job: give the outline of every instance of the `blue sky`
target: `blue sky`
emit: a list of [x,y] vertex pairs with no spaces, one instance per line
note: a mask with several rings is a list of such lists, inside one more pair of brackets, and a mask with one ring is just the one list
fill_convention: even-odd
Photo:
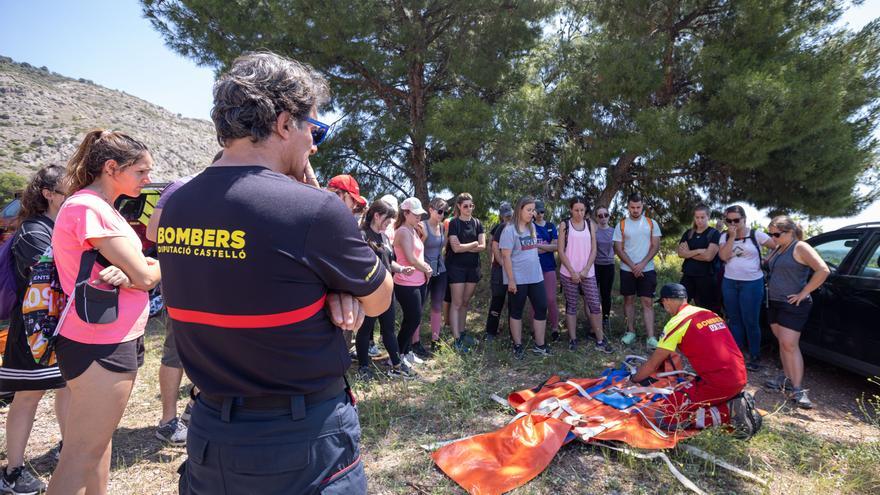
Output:
[[[161,37],[143,17],[139,2],[131,0],[0,0],[0,54],[37,66],[46,66],[53,71],[69,77],[89,79],[105,87],[121,90],[186,116],[208,119],[212,101],[213,69],[198,66],[192,61],[182,57],[166,47]],[[847,11],[842,21],[856,30],[880,15],[880,0],[869,0]],[[854,219],[824,219],[821,224],[828,230],[854,221],[880,220],[880,200]],[[764,216],[753,209],[748,213],[751,218]]]

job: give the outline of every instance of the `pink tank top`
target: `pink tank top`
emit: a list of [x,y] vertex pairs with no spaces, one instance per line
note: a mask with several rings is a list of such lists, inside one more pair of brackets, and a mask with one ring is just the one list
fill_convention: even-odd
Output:
[[[583,230],[579,231],[569,222],[566,226],[566,244],[565,253],[572,268],[578,272],[582,271],[587,264],[591,253],[592,245],[591,233],[585,220]],[[570,278],[571,275],[563,263],[560,273]],[[594,277],[596,273],[592,265],[586,277]]]
[[[395,284],[405,286],[419,286],[424,285],[427,281],[426,274],[416,269],[412,274],[408,275],[401,273],[394,274],[393,279]],[[407,226],[402,226],[395,231],[395,237],[399,236],[402,229],[408,229],[412,234],[415,258],[424,262],[424,244],[420,237]],[[394,251],[397,263],[402,266],[411,266],[409,259],[400,248],[395,242]]]

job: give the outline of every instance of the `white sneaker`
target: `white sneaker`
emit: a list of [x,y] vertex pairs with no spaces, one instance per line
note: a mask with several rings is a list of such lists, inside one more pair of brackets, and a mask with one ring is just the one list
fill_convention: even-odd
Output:
[[416,364],[423,364],[424,360],[420,358],[411,351],[407,353],[406,357],[409,362],[409,363]]

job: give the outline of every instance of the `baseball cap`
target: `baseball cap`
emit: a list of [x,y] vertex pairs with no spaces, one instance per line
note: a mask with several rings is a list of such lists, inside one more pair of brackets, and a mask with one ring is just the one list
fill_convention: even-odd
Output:
[[400,205],[400,210],[407,210],[415,214],[419,215],[423,215],[427,213],[422,206],[421,201],[415,197],[411,197],[404,200]]
[[396,211],[399,207],[399,203],[397,198],[393,195],[391,194],[387,194],[383,196],[380,199],[385,202],[390,206]]
[[682,284],[676,283],[668,283],[661,288],[659,298],[655,301],[659,303],[663,298],[682,299],[687,300],[688,296],[686,288]]
[[546,211],[544,202],[540,200],[536,200],[535,203],[535,211],[542,214]]
[[502,202],[499,208],[499,218],[503,218],[507,216],[512,216],[513,212],[513,210],[510,204],[506,202]]
[[343,174],[334,177],[330,180],[327,187],[347,192],[351,195],[355,202],[364,207],[367,203],[366,199],[359,195],[359,186],[356,180],[351,175]]

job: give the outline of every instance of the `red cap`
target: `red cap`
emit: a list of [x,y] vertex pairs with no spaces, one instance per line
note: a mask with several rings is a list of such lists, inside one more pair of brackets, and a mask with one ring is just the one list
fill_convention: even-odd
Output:
[[367,203],[366,199],[359,195],[359,186],[356,180],[352,176],[345,174],[341,175],[337,175],[330,180],[327,187],[347,192],[351,195],[355,202],[364,207]]

